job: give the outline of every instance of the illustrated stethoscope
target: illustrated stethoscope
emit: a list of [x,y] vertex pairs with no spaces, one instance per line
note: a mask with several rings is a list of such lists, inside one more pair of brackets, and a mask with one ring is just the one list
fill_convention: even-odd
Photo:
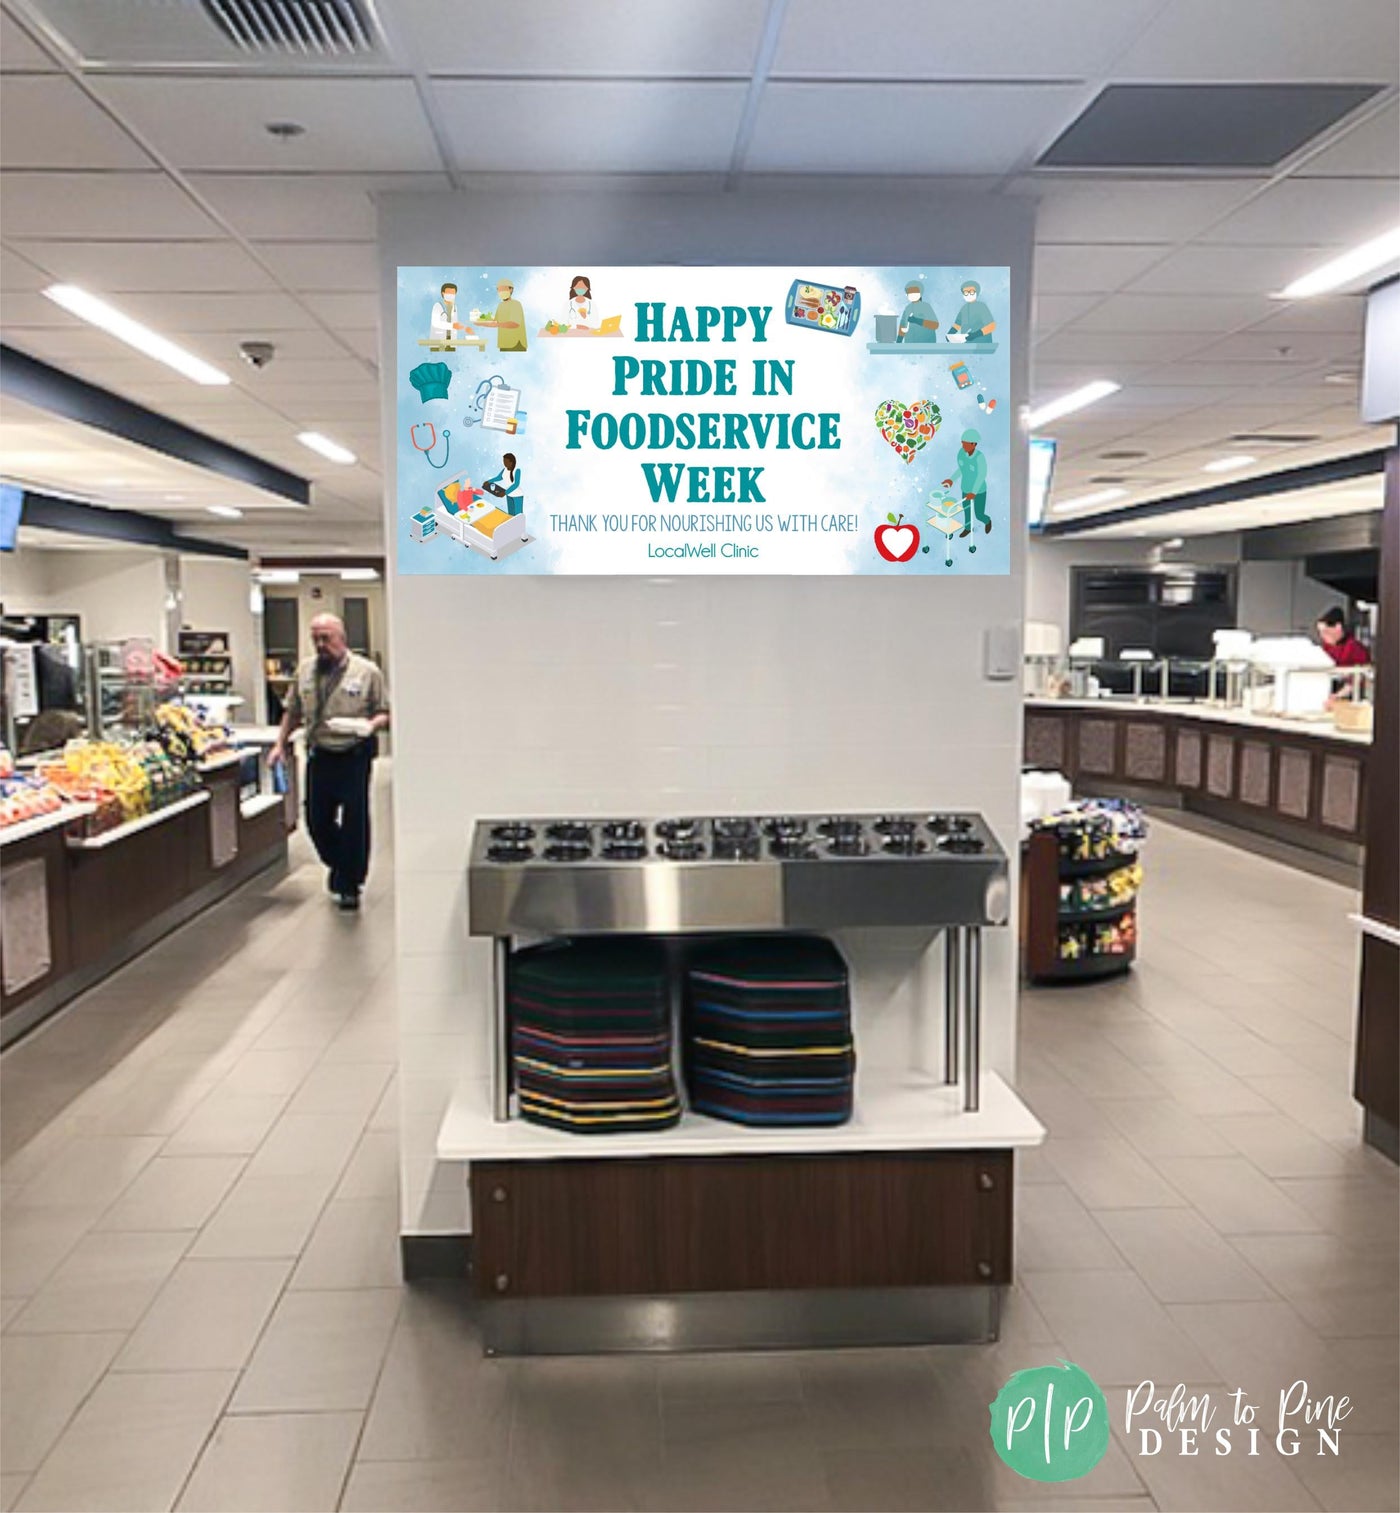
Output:
[[[444,445],[444,456],[440,462],[434,461],[430,454],[438,444],[438,437],[433,421],[426,421],[413,424],[410,429],[410,438],[414,447],[424,454],[430,466],[436,469],[445,468],[450,457],[450,431],[446,427],[440,435]],[[418,440],[416,432],[425,426],[429,433],[429,439],[426,445]]]

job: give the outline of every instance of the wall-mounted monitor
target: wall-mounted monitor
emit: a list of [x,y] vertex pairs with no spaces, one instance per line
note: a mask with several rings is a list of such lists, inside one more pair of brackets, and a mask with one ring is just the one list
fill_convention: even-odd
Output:
[[1054,439],[1042,437],[1032,437],[1029,442],[1029,462],[1027,500],[1027,523],[1030,530],[1039,530],[1043,525],[1053,479],[1053,474],[1057,448],[1057,443]]
[[20,487],[10,484],[0,484],[0,551],[15,551],[17,532],[23,508],[24,492]]

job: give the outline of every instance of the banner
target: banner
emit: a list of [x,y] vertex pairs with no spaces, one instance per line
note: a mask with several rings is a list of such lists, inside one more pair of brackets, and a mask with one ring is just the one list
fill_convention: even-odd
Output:
[[397,272],[397,478],[398,570],[409,574],[1006,574],[1010,566],[1009,271],[1005,267],[833,268],[817,264],[788,267],[402,267]]

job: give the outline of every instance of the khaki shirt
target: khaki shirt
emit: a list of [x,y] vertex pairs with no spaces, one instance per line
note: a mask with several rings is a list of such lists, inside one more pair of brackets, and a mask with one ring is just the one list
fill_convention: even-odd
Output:
[[367,658],[351,652],[330,674],[321,674],[315,656],[302,660],[288,695],[287,708],[305,728],[308,750],[345,751],[358,745],[362,738],[329,728],[327,722],[334,717],[370,718],[388,711],[389,703],[384,676],[378,666]]

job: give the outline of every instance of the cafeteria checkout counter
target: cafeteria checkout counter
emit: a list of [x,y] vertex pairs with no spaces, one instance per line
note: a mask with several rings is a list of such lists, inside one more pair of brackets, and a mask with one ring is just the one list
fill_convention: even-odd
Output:
[[1071,648],[1069,657],[1027,656],[1024,765],[1061,771],[1081,793],[1125,796],[1185,809],[1346,861],[1360,861],[1370,735],[1370,668],[1339,674],[1303,639],[1252,642],[1245,632],[1221,632],[1242,639],[1218,644],[1216,659],[1188,662],[1142,655],[1105,660],[1099,647]]

